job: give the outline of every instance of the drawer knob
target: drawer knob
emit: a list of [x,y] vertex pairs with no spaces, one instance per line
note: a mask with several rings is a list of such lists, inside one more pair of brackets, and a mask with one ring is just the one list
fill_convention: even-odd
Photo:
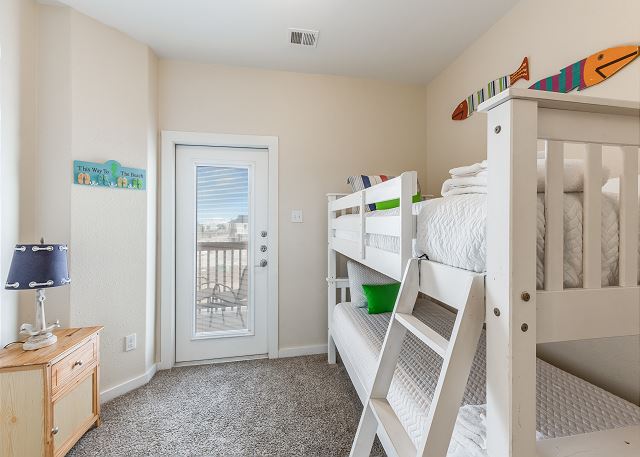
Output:
[[54,427],[51,431],[52,434],[55,435],[59,432],[59,427],[55,426],[57,427]]
[[73,367],[80,366],[84,365],[82,360],[78,360],[74,362]]

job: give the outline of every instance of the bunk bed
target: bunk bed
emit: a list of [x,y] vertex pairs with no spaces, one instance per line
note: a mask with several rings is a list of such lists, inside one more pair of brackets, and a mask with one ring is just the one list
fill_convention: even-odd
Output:
[[[512,88],[481,104],[479,110],[487,113],[487,145],[490,174],[486,212],[486,265],[476,271],[428,259],[418,259],[421,240],[430,239],[419,216],[431,202],[411,203],[418,185],[415,171],[352,194],[328,194],[328,362],[335,363],[337,349],[365,407],[374,409],[377,426],[371,429],[363,417],[360,426],[377,432],[388,454],[435,455],[446,455],[460,405],[487,405],[481,412],[486,432],[486,454],[493,456],[636,456],[640,451],[640,408],[536,359],[536,343],[640,335],[638,148],[640,144],[640,103]],[[563,164],[565,142],[586,145],[582,213],[580,282],[566,284]],[[371,316],[347,303],[348,279],[336,277],[338,253],[403,283],[393,315]],[[602,146],[615,146],[622,150],[623,169],[617,201],[614,263],[603,250],[602,208]],[[537,249],[537,215],[536,161],[538,140],[544,140],[546,151],[543,250]],[[399,197],[400,207],[392,211],[366,212],[366,205]],[[391,347],[393,364],[386,361],[382,348]],[[411,334],[393,332],[397,321]],[[355,445],[351,455],[363,455],[362,450]],[[428,297],[415,300],[418,291]],[[381,377],[386,388],[376,387]],[[430,347],[420,347],[418,339]],[[447,379],[444,366],[451,374]]]

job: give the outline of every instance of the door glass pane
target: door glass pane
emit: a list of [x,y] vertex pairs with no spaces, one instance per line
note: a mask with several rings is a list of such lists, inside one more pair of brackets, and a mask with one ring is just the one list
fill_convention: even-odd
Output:
[[215,166],[196,166],[196,264],[194,320],[196,336],[212,333],[232,333],[249,330],[248,323],[250,316],[248,294],[249,269],[248,264],[249,214],[249,180],[248,168]]

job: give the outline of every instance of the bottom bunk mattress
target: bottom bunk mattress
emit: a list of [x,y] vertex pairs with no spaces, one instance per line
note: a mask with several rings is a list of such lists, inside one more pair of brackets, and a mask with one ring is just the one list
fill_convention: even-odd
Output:
[[[543,361],[537,359],[537,430],[539,439],[553,438],[629,426],[640,425],[640,407],[633,404]],[[388,400],[414,443],[418,444],[422,434],[441,365],[441,358],[413,335],[409,334],[404,342],[399,363],[396,369],[389,393]],[[391,314],[368,314],[366,308],[359,308],[349,303],[341,303],[334,308],[331,331],[342,357],[348,360],[353,369],[351,375],[357,377],[369,392],[374,377],[378,358]],[[486,455],[484,443],[485,433],[483,421],[484,406],[473,407],[469,405],[484,405],[486,401],[485,336],[483,331],[467,384],[451,446],[448,455]],[[446,309],[426,299],[419,299],[414,310],[414,316],[428,324],[445,338],[449,338],[456,315]]]

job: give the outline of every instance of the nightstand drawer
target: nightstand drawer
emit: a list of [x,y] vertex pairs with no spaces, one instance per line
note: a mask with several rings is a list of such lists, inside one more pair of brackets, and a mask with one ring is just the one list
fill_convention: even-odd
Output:
[[55,363],[52,367],[51,375],[52,377],[52,393],[54,394],[63,387],[67,383],[72,381],[84,373],[88,369],[92,368],[97,358],[97,339],[93,337],[84,344],[61,360]]

